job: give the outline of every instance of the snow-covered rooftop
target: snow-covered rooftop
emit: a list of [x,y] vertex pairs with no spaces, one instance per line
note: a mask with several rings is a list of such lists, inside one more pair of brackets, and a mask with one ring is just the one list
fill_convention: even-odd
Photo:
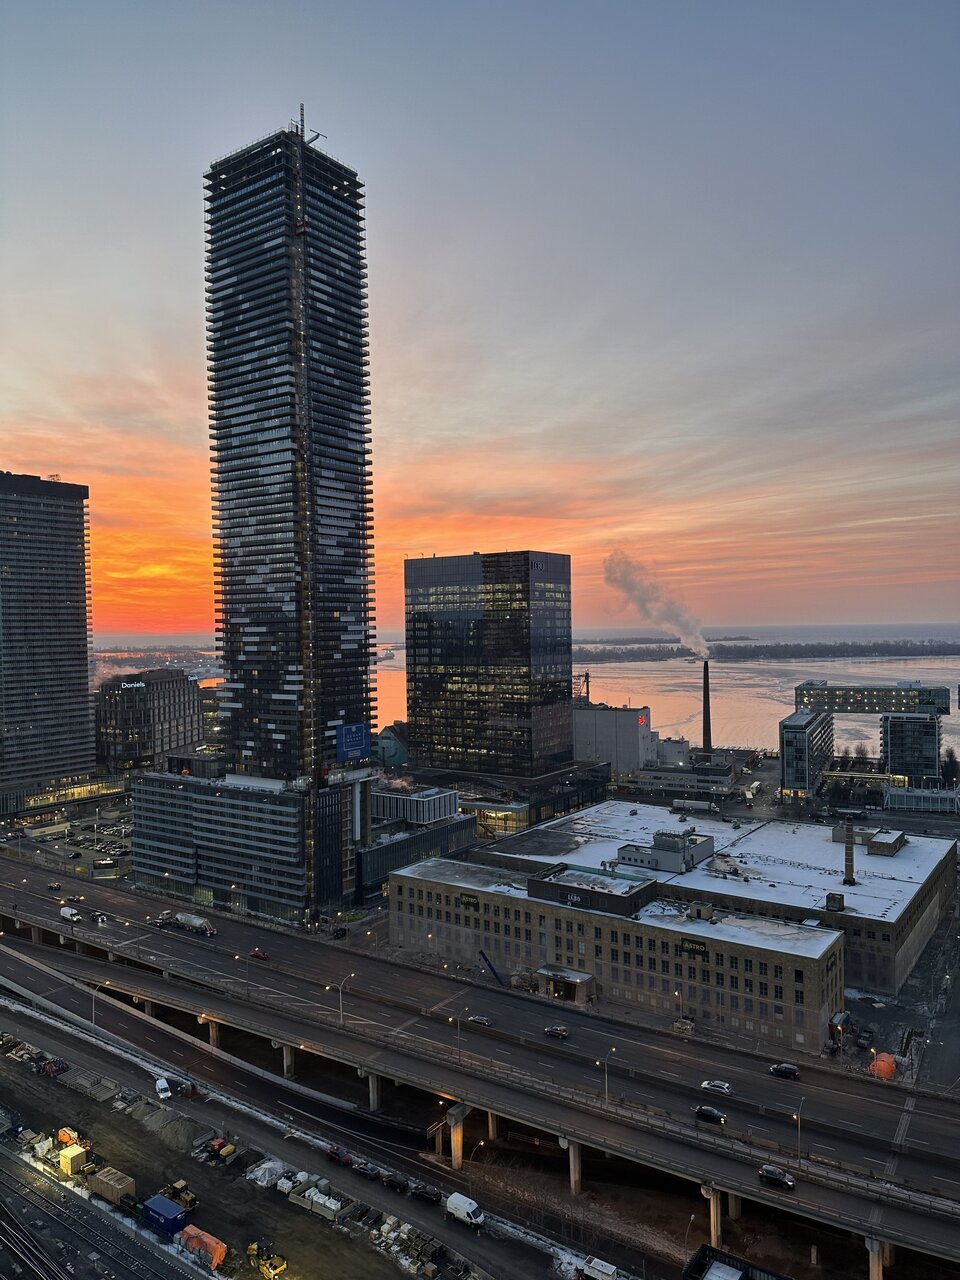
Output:
[[451,887],[477,891],[492,891],[526,897],[527,874],[518,870],[512,873],[500,869],[442,858],[430,858],[401,869],[398,874],[428,881],[438,880]]
[[669,929],[685,936],[708,942],[713,941],[772,949],[787,955],[820,957],[843,935],[839,931],[773,919],[718,911],[711,920],[692,918],[676,903],[658,900],[642,908],[633,918],[637,923]]
[[562,861],[581,869],[600,868],[613,863],[622,844],[651,845],[656,831],[697,831],[714,837],[716,853],[686,874],[644,869],[661,883],[671,883],[689,893],[700,890],[705,900],[718,893],[750,901],[776,903],[807,910],[825,910],[827,892],[843,893],[846,912],[867,918],[894,921],[908,908],[914,896],[950,850],[953,841],[911,834],[894,856],[869,855],[864,845],[857,845],[854,858],[856,885],[844,886],[844,845],[833,841],[831,827],[786,821],[742,820],[739,829],[710,814],[692,814],[685,823],[664,808],[611,800],[501,840],[496,852],[552,863]]

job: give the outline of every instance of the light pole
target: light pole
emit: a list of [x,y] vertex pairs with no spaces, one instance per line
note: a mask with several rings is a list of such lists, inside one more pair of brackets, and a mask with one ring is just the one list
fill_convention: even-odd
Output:
[[468,1163],[472,1161],[475,1154],[477,1150],[485,1145],[485,1140],[480,1140],[475,1146],[471,1152],[470,1156],[468,1158]]
[[616,1052],[616,1047],[611,1047],[608,1051],[603,1060],[596,1060],[597,1067],[603,1066],[604,1074],[604,1081],[605,1109],[608,1108],[609,1102],[608,1073],[608,1067],[610,1056]]
[[[244,959],[246,960],[245,977],[245,998],[249,1000],[250,986],[249,980],[250,966],[250,957],[248,954]],[[240,954],[236,954],[234,958],[236,962],[244,958]]]
[[379,937],[375,930],[376,929],[367,929],[366,934],[367,938],[372,938],[374,950],[378,948]]
[[684,1260],[687,1256],[688,1240],[690,1230],[695,1220],[696,1215],[691,1213],[685,1233],[684,1239],[683,1250]]
[[457,1041],[458,1063],[462,1063],[461,1042],[461,1019],[468,1011],[468,1007],[464,1007],[461,1011],[448,1017],[448,1022],[455,1022],[457,1030]]
[[95,1002],[97,992],[103,987],[110,985],[110,980],[106,980],[104,983],[98,984],[93,988],[91,995],[91,1025],[96,1028],[96,1006]]
[[797,1162],[799,1167],[801,1160],[801,1119],[802,1107],[805,1100],[802,1096],[797,1110],[793,1115],[793,1119],[795,1119],[797,1124]]
[[683,1020],[683,1002],[682,989],[678,988],[674,993],[675,997],[679,999],[680,1004],[679,1008],[680,1010],[679,1015],[681,1020]]
[[338,990],[339,998],[339,1010],[340,1026],[343,1027],[344,1023],[343,994],[343,990],[346,982],[355,977],[355,973],[350,973],[338,983],[334,983],[326,985],[325,990],[329,991],[335,988]]

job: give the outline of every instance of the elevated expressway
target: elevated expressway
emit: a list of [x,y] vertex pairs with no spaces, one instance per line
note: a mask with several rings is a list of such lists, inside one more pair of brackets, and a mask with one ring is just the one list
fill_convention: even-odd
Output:
[[[491,1134],[502,1116],[563,1138],[568,1151],[572,1191],[579,1190],[582,1146],[609,1152],[698,1182],[710,1203],[712,1234],[719,1244],[723,1192],[735,1217],[741,1195],[826,1223],[862,1232],[868,1241],[872,1273],[881,1274],[884,1248],[897,1243],[960,1261],[960,1106],[953,1100],[805,1064],[801,1083],[772,1079],[765,1069],[770,1059],[678,1041],[666,1035],[564,1010],[569,1039],[559,1044],[543,1037],[543,1026],[556,1018],[555,1006],[510,992],[475,987],[329,946],[229,921],[214,940],[144,927],[143,900],[117,890],[87,886],[83,921],[72,927],[59,918],[59,903],[26,869],[16,886],[18,911],[0,902],[4,936],[0,955],[0,978],[6,985],[77,1016],[78,982],[101,987],[97,1009],[104,1007],[103,985],[137,998],[146,1010],[162,1005],[201,1017],[214,1044],[221,1024],[238,1028],[278,1044],[286,1074],[294,1074],[298,1051],[353,1065],[369,1082],[371,1107],[377,1107],[380,1077],[389,1077],[456,1100],[449,1113],[454,1168],[462,1161],[462,1118],[470,1107],[486,1110]],[[697,1127],[691,1108],[708,1097],[698,1087],[707,1074],[730,1080],[736,1094],[720,1102],[729,1119],[723,1132]],[[797,1172],[798,1186],[792,1196],[757,1185],[756,1164],[773,1158]],[[136,1044],[142,1035],[142,1013],[116,1008],[130,1023],[119,1033]],[[95,927],[87,914],[93,904],[112,913],[106,924]],[[247,960],[252,944],[270,950],[270,965]],[[467,1022],[470,1012],[491,1018],[489,1029]]]

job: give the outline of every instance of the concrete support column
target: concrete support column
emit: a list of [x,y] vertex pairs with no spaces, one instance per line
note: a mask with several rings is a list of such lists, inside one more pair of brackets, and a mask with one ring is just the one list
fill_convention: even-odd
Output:
[[736,1221],[741,1217],[742,1206],[740,1195],[732,1192],[728,1192],[728,1215],[731,1220]]
[[369,1110],[374,1113],[380,1109],[380,1076],[372,1072],[368,1074],[368,1090]]
[[708,1200],[710,1212],[710,1243],[715,1248],[722,1248],[721,1209],[721,1200],[722,1192],[717,1188],[701,1183],[701,1194]]
[[570,1140],[568,1144],[569,1170],[570,1194],[575,1196],[580,1194],[582,1187],[582,1174],[581,1145],[578,1141]]
[[[42,944],[42,929],[37,926],[30,926],[30,933],[31,941],[36,944]],[[61,944],[65,943],[66,939],[61,935]]]
[[488,1110],[487,1117],[487,1123],[488,1141],[496,1141],[499,1137],[499,1116]]
[[881,1258],[883,1267],[892,1266],[895,1264],[895,1246],[889,1242],[882,1242],[881,1249]]
[[869,1280],[883,1280],[884,1266],[882,1248],[882,1242],[875,1238],[865,1237],[865,1244],[868,1251],[869,1267]]
[[219,1033],[219,1023],[213,1020],[207,1020],[209,1044],[214,1047],[219,1047],[220,1036]]
[[155,1017],[155,1010],[154,1001],[147,999],[141,999],[140,1006],[142,1010],[148,1017]]
[[442,1156],[443,1152],[443,1125],[437,1125],[435,1133],[435,1154],[438,1156]]
[[451,1143],[451,1158],[452,1168],[456,1171],[461,1170],[463,1165],[463,1120],[459,1118],[454,1120],[450,1123]]
[[283,1074],[285,1079],[293,1079],[295,1071],[295,1048],[291,1045],[285,1044],[282,1046]]

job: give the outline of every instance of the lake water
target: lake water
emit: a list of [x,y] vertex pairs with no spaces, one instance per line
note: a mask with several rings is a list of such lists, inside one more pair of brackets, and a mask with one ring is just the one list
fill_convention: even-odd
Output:
[[[806,679],[824,679],[834,683],[889,683],[906,679],[950,687],[953,714],[943,718],[943,743],[960,753],[960,718],[957,714],[957,689],[960,684],[960,657],[916,659],[840,659],[813,663],[800,660],[725,663],[711,661],[711,707],[713,744],[778,749],[778,722],[794,709],[794,687]],[[662,662],[594,664],[590,669],[592,701],[613,705],[650,706],[652,727],[663,736],[687,736],[696,746],[701,743],[702,669],[700,662],[674,659]],[[385,725],[406,717],[403,650],[397,650],[397,657],[378,665],[379,724]],[[865,740],[872,755],[879,753],[879,718],[835,717],[835,739],[839,749]],[[781,634],[784,640],[814,639],[794,632]],[[827,639],[821,627],[815,639]]]

